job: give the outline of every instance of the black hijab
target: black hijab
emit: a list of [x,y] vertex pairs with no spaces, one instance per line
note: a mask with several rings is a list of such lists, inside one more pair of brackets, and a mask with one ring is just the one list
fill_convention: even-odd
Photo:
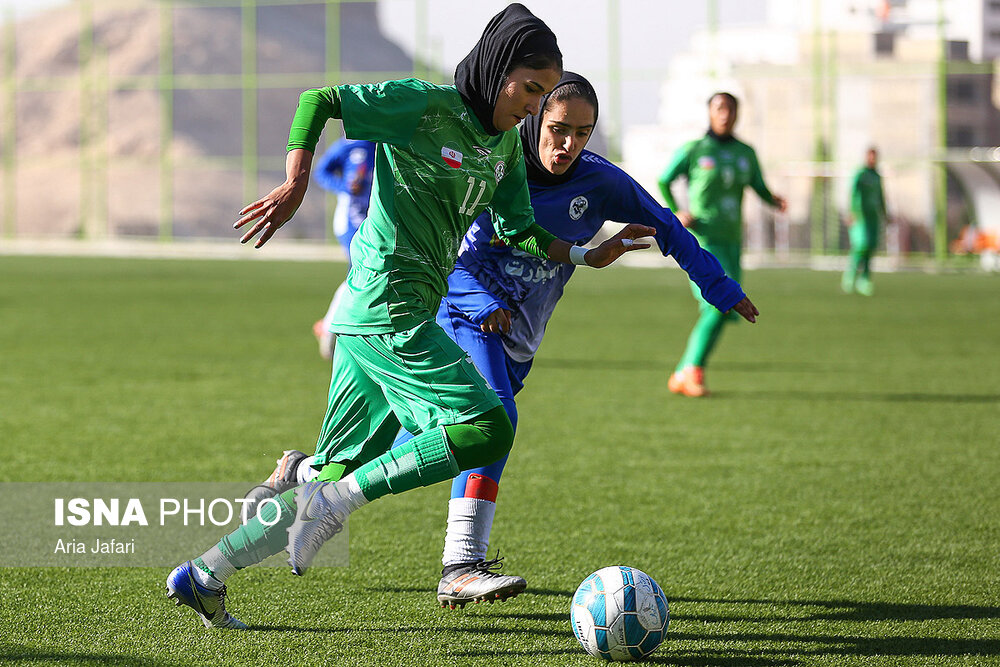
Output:
[[[579,163],[579,155],[566,171],[560,175],[554,174],[546,169],[541,160],[539,149],[540,135],[545,106],[552,94],[562,86],[575,83],[594,91],[589,81],[580,75],[572,72],[565,72],[552,92],[542,98],[539,113],[525,118],[520,127],[521,140],[525,159],[528,180],[545,185],[556,185],[566,182],[571,178]],[[598,112],[596,93],[593,93],[594,113],[594,122],[596,127]]]
[[534,55],[560,54],[555,35],[545,24],[520,3],[513,3],[490,20],[480,39],[472,50],[458,65],[455,74],[455,84],[464,102],[471,108],[487,134],[497,135],[501,132],[493,124],[493,111],[501,89],[512,64]]

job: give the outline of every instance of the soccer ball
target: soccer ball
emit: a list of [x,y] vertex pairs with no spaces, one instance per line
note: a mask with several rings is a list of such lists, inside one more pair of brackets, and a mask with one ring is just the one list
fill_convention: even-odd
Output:
[[573,597],[570,616],[575,636],[589,654],[609,660],[633,661],[643,659],[652,653],[664,639],[669,622],[668,602],[661,589],[653,579],[638,569],[626,566],[609,566],[594,572],[581,583]]

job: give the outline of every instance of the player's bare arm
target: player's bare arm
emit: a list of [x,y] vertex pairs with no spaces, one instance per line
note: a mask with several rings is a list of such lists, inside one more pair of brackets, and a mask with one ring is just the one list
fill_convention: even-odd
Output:
[[238,229],[251,222],[256,222],[240,239],[240,243],[246,243],[259,233],[261,234],[253,247],[260,248],[294,215],[301,203],[307,190],[313,152],[302,148],[289,151],[286,157],[286,180],[264,197],[248,205],[240,211],[241,218],[234,224],[234,229]]

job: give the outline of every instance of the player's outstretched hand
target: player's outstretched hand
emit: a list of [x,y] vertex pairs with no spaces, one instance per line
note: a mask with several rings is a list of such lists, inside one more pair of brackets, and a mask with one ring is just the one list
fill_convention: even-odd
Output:
[[756,317],[759,316],[759,311],[750,300],[747,296],[746,296],[731,309],[735,311],[746,320],[752,323],[756,323]]
[[251,222],[255,223],[240,239],[240,243],[246,243],[260,232],[260,236],[253,247],[259,248],[267,242],[296,212],[304,197],[306,190],[306,185],[300,185],[287,181],[274,189],[266,196],[248,205],[240,211],[241,218],[234,224],[234,229],[238,229]]
[[639,243],[634,240],[656,235],[655,228],[633,223],[628,224],[612,237],[586,253],[585,260],[588,265],[595,268],[602,268],[611,264],[624,254],[628,252],[650,247],[650,243]]
[[504,333],[509,333],[511,329],[511,312],[503,308],[499,308],[489,314],[486,319],[481,325],[481,330],[486,333],[493,333],[497,334]]

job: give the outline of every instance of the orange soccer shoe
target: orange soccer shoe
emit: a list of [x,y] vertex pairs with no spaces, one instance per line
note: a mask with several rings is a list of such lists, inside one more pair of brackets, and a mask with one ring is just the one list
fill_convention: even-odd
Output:
[[670,377],[668,383],[668,389],[674,393],[690,397],[706,397],[709,393],[705,384],[703,367],[693,366],[688,366],[680,371],[674,372]]

